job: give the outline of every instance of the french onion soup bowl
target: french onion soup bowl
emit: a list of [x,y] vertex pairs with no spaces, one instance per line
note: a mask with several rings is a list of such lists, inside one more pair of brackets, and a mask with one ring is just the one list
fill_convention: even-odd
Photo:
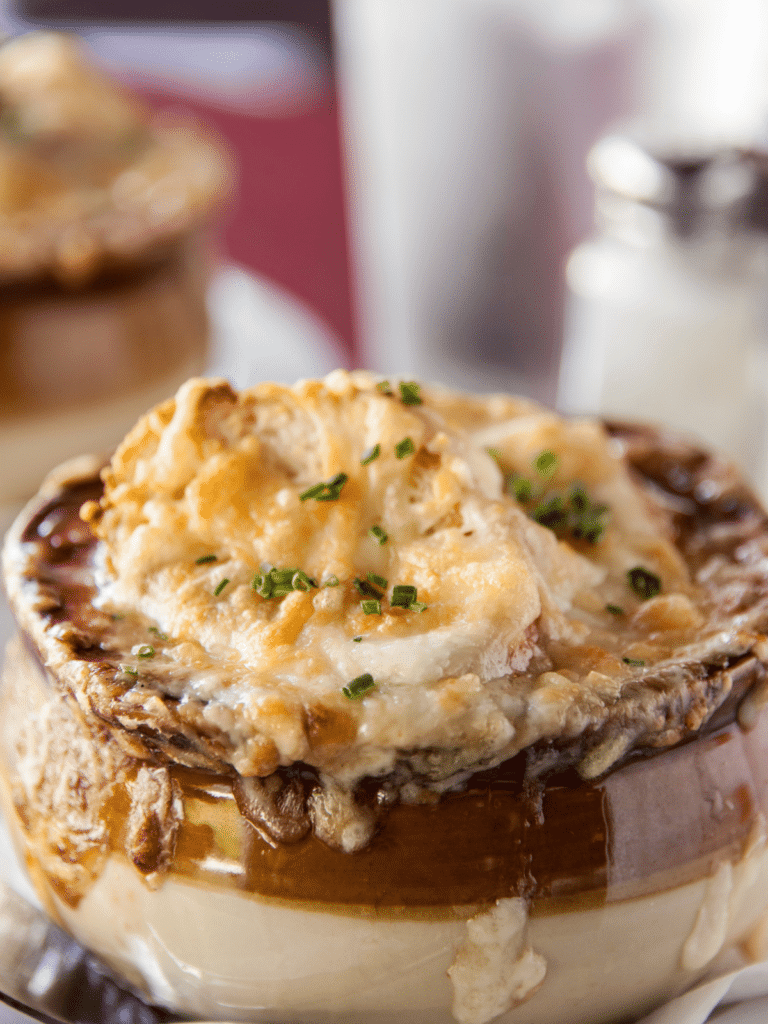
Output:
[[695,983],[731,948],[759,956],[768,897],[768,720],[765,713],[768,531],[764,511],[733,467],[693,442],[657,428],[565,419],[530,402],[339,371],[289,388],[267,383],[236,394],[225,381],[194,379],[140,420],[107,464],[86,456],[53,473],[10,531],[3,550],[5,585],[19,630],[7,651],[0,698],[0,790],[19,855],[49,913],[151,1000],[182,1014],[277,1023],[565,1024],[632,1020]]

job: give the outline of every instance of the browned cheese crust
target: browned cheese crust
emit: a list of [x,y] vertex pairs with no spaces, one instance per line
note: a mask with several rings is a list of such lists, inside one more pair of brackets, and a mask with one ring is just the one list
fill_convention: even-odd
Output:
[[[575,766],[583,779],[595,779],[642,752],[665,749],[740,716],[749,726],[765,696],[768,531],[762,508],[732,466],[687,440],[653,429],[563,420],[531,404],[501,397],[472,398],[426,386],[415,392],[384,391],[367,374],[338,374],[289,389],[266,384],[238,395],[222,382],[192,381],[129,434],[100,483],[92,463],[51,479],[11,533],[4,552],[6,586],[18,621],[57,689],[99,730],[106,728],[122,755],[151,765],[176,764],[229,775],[242,811],[276,842],[296,842],[311,827],[320,838],[347,852],[365,847],[376,829],[375,804],[431,802],[466,785],[472,775],[522,755],[529,780]],[[540,505],[581,485],[600,527],[585,537],[584,519],[545,523]],[[310,583],[267,598],[254,587],[271,566],[300,566]],[[346,480],[328,501],[302,496],[320,481],[334,480],[342,471]],[[640,566],[659,588],[649,596],[629,584],[629,573]],[[412,586],[419,597],[410,608],[393,603],[395,584]],[[345,691],[368,665],[371,685],[359,696]],[[537,507],[515,484],[523,478],[539,491]],[[531,468],[543,451],[556,456],[549,470]],[[371,571],[379,598],[359,590]],[[414,442],[407,456],[394,451],[405,436]],[[379,600],[379,610],[361,611],[363,600]],[[378,524],[387,541],[369,533]]]

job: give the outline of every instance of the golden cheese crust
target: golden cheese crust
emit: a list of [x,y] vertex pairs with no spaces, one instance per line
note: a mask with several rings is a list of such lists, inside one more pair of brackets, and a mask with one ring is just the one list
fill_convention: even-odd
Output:
[[[28,586],[34,554],[15,531],[5,545],[6,578],[16,613],[51,669],[80,701],[140,745],[149,729],[165,737],[165,754],[189,763],[231,764],[242,776],[266,775],[300,761],[347,790],[365,776],[402,772],[437,790],[534,745],[578,745],[582,774],[593,778],[637,744],[666,745],[702,725],[731,690],[726,665],[761,646],[766,607],[764,549],[758,544],[741,574],[742,604],[722,602],[732,563],[709,559],[694,572],[674,542],[673,512],[632,475],[623,444],[593,420],[566,420],[528,402],[499,396],[469,397],[432,387],[383,386],[368,374],[338,371],[321,381],[304,381],[291,388],[265,383],[237,395],[224,381],[194,380],[136,424],[104,472],[104,497],[81,512],[98,538],[95,573],[99,589],[92,620],[119,666],[78,658],[65,625],[42,625],[32,606],[46,600]],[[577,493],[584,496],[598,530],[548,521],[541,504]],[[514,486],[522,479],[535,492],[532,500]]]
[[[467,396],[430,386],[381,382],[366,373],[337,371],[321,381],[304,381],[291,388],[266,383],[238,394],[224,381],[194,379],[136,424],[103,472],[103,496],[81,508],[87,546],[68,528],[57,543],[81,545],[89,564],[70,565],[46,539],[60,529],[58,505],[93,472],[92,464],[48,480],[33,511],[24,512],[4,544],[5,579],[14,614],[56,684],[113,736],[128,755],[263,777],[295,764],[311,766],[341,803],[365,776],[390,776],[406,800],[459,785],[470,774],[527,751],[534,772],[574,763],[585,778],[596,778],[638,747],[664,747],[696,734],[722,705],[762,677],[768,602],[766,518],[729,466],[658,432],[609,431],[597,421],[564,419],[529,402],[500,396]],[[65,615],[72,580],[93,595]],[[686,478],[688,491],[665,490],[665,475]],[[637,471],[644,459],[669,468]]]

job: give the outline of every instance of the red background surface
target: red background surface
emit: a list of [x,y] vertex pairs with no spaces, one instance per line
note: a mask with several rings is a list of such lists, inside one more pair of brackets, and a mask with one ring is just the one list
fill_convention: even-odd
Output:
[[230,146],[238,165],[239,178],[231,203],[223,213],[220,238],[224,256],[258,275],[267,277],[311,306],[339,337],[353,364],[356,350],[351,296],[338,104],[331,88],[308,109],[282,117],[261,116],[209,106],[185,97],[183,101],[156,96],[148,97],[156,106],[189,112],[213,129]]

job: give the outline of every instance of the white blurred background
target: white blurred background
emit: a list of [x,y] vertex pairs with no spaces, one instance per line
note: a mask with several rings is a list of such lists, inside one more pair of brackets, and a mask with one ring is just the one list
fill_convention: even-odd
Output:
[[768,109],[768,5],[762,0],[411,0],[338,0],[336,7],[342,89],[347,115],[355,253],[360,270],[364,359],[381,369],[395,365],[421,376],[439,372],[469,386],[502,384],[552,399],[561,338],[566,254],[592,227],[592,193],[584,162],[589,148],[614,121],[638,115],[664,121],[685,137],[696,131],[718,143],[753,141],[762,134]]

